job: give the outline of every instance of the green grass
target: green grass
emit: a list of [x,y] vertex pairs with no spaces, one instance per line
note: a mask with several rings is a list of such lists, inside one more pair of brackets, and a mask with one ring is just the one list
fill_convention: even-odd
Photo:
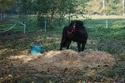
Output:
[[[99,75],[102,75],[104,78],[105,82],[109,83],[113,80],[121,81],[123,78],[125,81],[125,75],[121,75],[124,73],[125,66],[124,68],[125,61],[124,63],[125,57],[125,34],[124,36],[125,30],[125,19],[115,18],[110,18],[112,17],[108,18],[108,28],[106,28],[106,19],[102,18],[103,19],[98,19],[96,18],[87,20],[84,22],[88,32],[89,36],[86,46],[86,49],[91,49],[108,52],[109,53],[113,55],[118,59],[117,64],[112,67],[111,68],[107,67],[102,68],[102,67],[90,69],[90,70],[97,71],[98,71]],[[0,35],[0,58],[2,58],[17,55],[30,55],[30,48],[31,44],[35,43],[39,43],[44,46],[43,51],[46,52],[52,50],[59,50],[62,32],[62,28],[64,27],[52,28],[47,28],[47,33],[44,33],[44,29],[41,27],[42,28],[37,28],[36,26],[31,23],[32,24],[28,24],[25,35],[23,32],[23,26],[22,26],[19,24],[13,29],[6,33]],[[74,82],[78,83],[79,78],[78,80],[77,76],[83,77],[82,78],[82,82],[84,83],[86,79],[87,79],[92,82],[97,79],[97,75],[94,74],[90,76],[86,75],[85,72],[81,71],[77,74],[71,71],[69,71],[69,75],[70,74],[73,76],[68,76],[67,80],[68,80],[73,83]],[[60,78],[56,77],[38,77],[38,79],[34,81],[39,83],[42,80],[47,83],[55,82],[59,82]],[[14,22],[10,22],[10,20],[8,23],[4,23],[0,25],[0,30],[4,30],[14,24]],[[20,79],[21,77],[17,79],[20,80],[20,82],[29,82],[33,81],[32,76],[26,75],[28,78],[24,78],[24,80]],[[75,43],[72,43],[70,48],[76,51],[77,51],[76,45],[73,44]],[[10,68],[11,70],[7,72],[10,72],[12,74],[14,73],[13,69]],[[53,79],[50,81],[48,81],[49,78]],[[16,78],[14,79],[14,78],[12,79],[17,80]],[[4,77],[7,75],[4,73],[5,74]],[[16,74],[15,72],[16,76],[19,76]],[[1,75],[0,73],[0,77],[2,77]]]

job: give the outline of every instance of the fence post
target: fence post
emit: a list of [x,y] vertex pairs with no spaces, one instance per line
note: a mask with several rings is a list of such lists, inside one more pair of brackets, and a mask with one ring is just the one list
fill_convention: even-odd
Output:
[[0,20],[2,20],[2,14],[0,14]]
[[108,28],[108,20],[106,20],[106,28]]
[[25,35],[26,27],[26,22],[24,22],[23,26],[24,24],[24,33]]
[[46,34],[46,19],[45,22],[45,26],[44,31]]
[[47,18],[48,17],[45,17],[45,21],[43,22],[45,22],[44,31],[46,34],[46,28],[47,20],[46,22]]
[[7,17],[7,13],[5,13],[4,16]]

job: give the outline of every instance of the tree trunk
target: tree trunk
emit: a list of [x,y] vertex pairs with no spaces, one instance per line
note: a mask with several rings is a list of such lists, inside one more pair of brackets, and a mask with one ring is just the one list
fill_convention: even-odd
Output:
[[52,9],[50,20],[50,26],[51,26],[55,25],[53,24],[54,20],[54,11]]
[[41,12],[39,10],[37,13],[37,26],[40,27],[40,22]]

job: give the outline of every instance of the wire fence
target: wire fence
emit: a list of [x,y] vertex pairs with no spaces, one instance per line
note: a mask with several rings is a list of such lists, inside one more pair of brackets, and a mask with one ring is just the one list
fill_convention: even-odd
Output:
[[[23,26],[23,29],[22,30],[23,30],[23,32],[25,34],[26,31],[26,23],[25,22],[21,22],[17,19],[17,15],[13,16],[12,15],[8,15],[6,14],[4,15],[4,17],[2,17],[2,19],[0,20],[1,21],[1,24],[0,24],[0,34],[5,33],[5,32],[9,32],[10,30],[14,30],[15,29],[15,30],[18,30],[19,29],[19,25],[18,24],[20,24],[21,26]],[[8,19],[7,17],[11,17],[9,19],[10,22],[8,22],[8,20],[5,20],[5,19]],[[3,15],[2,16],[3,16]],[[5,24],[6,24],[6,25]],[[16,29],[15,28],[16,28]]]
[[0,14],[0,20],[2,20],[8,16],[7,13],[3,13],[5,14]]
[[[14,18],[11,18],[11,21],[13,21],[11,24],[11,26],[5,26],[6,28],[1,30],[0,29],[0,33],[3,33],[8,31],[14,28],[17,24],[21,24],[21,27],[23,27],[22,30],[25,34],[26,32],[27,27],[30,29],[35,28],[39,28],[37,29],[42,28],[43,28],[45,33],[46,31],[47,33],[47,28],[48,28],[52,27],[50,25],[50,18],[48,17],[43,17],[39,24],[41,25],[39,27],[38,27],[38,22],[37,23],[37,19],[36,15],[29,15],[25,18],[26,19],[22,21],[20,20],[18,15],[12,15],[10,16]],[[125,26],[125,19],[94,19],[90,18],[92,19],[82,19],[82,20],[84,23],[85,27],[90,28],[94,28],[92,27],[99,28],[111,28],[118,27],[116,28],[123,27]],[[57,19],[54,19],[53,23],[53,27],[60,28],[61,28],[69,23],[69,20],[66,18],[62,18],[64,19],[55,18]],[[2,20],[9,15],[5,14],[3,19],[3,17],[2,16]],[[19,29],[20,30],[18,27],[17,30]],[[1,29],[1,25],[0,28]]]
[[90,19],[92,20],[88,20],[84,22],[85,26],[89,28],[95,28],[93,27],[98,28],[121,28],[125,27],[125,19]]

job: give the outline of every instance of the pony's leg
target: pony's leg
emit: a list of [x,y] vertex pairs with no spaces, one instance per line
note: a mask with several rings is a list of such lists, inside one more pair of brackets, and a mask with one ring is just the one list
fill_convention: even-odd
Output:
[[62,41],[60,44],[60,50],[62,50]]
[[67,45],[65,45],[66,43],[66,39],[62,39],[61,43],[60,44],[60,50],[63,50],[61,49]]
[[84,51],[86,43],[86,39],[82,44],[82,51]]
[[79,42],[77,42],[78,50],[80,53],[81,49],[81,43]]
[[64,41],[62,38],[60,45],[60,50],[62,50],[63,45],[63,41]]
[[66,46],[67,44],[67,48],[68,50],[71,43],[71,41],[67,41]]

